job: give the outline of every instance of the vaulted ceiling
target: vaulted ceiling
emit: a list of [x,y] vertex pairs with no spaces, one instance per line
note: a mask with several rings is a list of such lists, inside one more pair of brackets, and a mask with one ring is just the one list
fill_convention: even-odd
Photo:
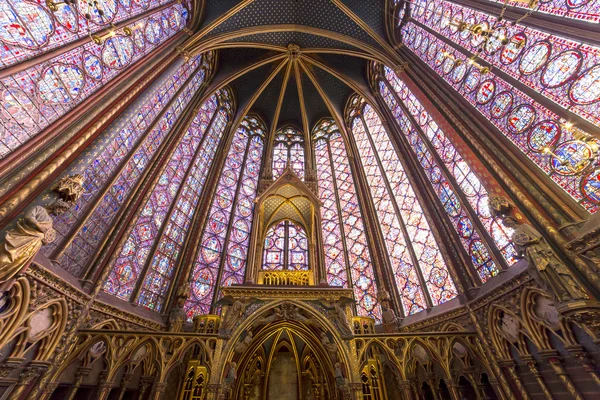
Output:
[[210,91],[229,85],[234,91],[238,107],[238,119],[249,113],[258,113],[273,131],[287,124],[292,124],[308,132],[319,119],[330,116],[341,122],[345,104],[350,94],[357,92],[368,98],[367,65],[372,60],[392,66],[400,64],[401,60],[390,44],[386,31],[386,15],[391,13],[393,0],[205,0],[202,21],[193,36],[182,46],[182,50],[192,55],[211,50],[218,50],[218,71],[211,84]]

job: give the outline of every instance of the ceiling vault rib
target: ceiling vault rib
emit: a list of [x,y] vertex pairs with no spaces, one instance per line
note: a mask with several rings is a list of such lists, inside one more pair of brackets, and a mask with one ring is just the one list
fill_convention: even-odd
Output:
[[265,81],[260,86],[249,100],[247,104],[242,111],[238,116],[234,122],[234,126],[236,130],[244,117],[246,116],[256,101],[271,82],[279,73],[285,65],[289,63],[289,59],[287,58],[279,64],[269,75]]
[[[312,73],[308,67],[303,61],[303,57],[298,61],[300,66],[310,80],[324,102],[333,119],[340,130],[342,134],[346,135],[346,144],[348,139],[348,133],[342,119],[340,115],[336,110],[333,104],[321,86],[316,78]],[[349,156],[353,156],[351,146],[347,146],[346,150]]]
[[302,82],[301,81],[301,77],[298,65],[298,60],[294,58],[293,62],[294,72],[298,95],[302,120],[303,127],[305,140],[307,153],[307,159],[311,160],[310,154],[308,154],[310,151],[310,140],[309,125],[305,102],[304,98]]
[[188,43],[192,44],[196,42],[203,37],[208,33],[240,11],[256,0],[243,0],[241,2],[201,30],[193,35],[184,46],[187,46]]
[[372,106],[376,107],[377,105],[374,98],[370,93],[366,92],[361,88],[344,75],[337,72],[333,69],[322,63],[310,57],[302,55],[300,57],[304,60],[328,73],[336,78],[352,89],[366,99],[367,99]]
[[283,80],[275,111],[271,125],[270,133],[269,138],[269,143],[272,143],[272,139],[274,138],[277,127],[278,122],[280,113],[283,103],[288,82],[292,67],[292,64],[288,62],[288,64]]
[[[396,52],[388,42],[382,38],[366,23],[359,17],[348,7],[340,0],[331,0],[332,3],[346,15],[351,19],[372,38],[381,46],[388,52],[388,54],[396,61],[399,65],[402,61]],[[390,65],[390,67],[394,67],[394,65]]]
[[214,37],[206,38],[202,41],[192,41],[195,37],[195,35],[182,45],[182,50],[189,52],[192,55],[197,55],[206,51],[212,50],[216,46],[226,41],[255,34],[266,33],[293,32],[297,32],[310,34],[331,39],[348,44],[366,52],[377,58],[384,64],[390,66],[398,65],[401,61],[398,55],[393,52],[392,57],[383,51],[352,37],[342,34],[324,29],[309,26],[293,24],[282,24],[278,25],[265,25],[258,27],[252,27],[240,29],[232,32],[227,32]]

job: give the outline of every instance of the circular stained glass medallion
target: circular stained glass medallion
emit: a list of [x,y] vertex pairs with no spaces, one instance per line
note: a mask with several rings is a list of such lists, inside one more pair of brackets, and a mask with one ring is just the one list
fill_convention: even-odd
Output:
[[471,69],[467,76],[465,80],[465,85],[464,83],[465,88],[468,93],[472,92],[476,89],[479,84],[481,76],[480,72],[475,68],[471,68]]
[[433,60],[437,53],[437,45],[435,42],[431,42],[426,54],[427,58],[429,61]]
[[572,77],[576,75],[582,65],[583,57],[578,51],[565,51],[550,60],[542,72],[541,79],[542,84],[548,87],[553,88],[561,86],[568,82]]
[[468,69],[468,64],[463,62],[455,68],[451,76],[451,80],[456,84],[458,84],[462,82],[465,76]]
[[537,42],[528,49],[523,55],[520,62],[519,67],[520,72],[525,75],[530,75],[538,71],[543,67],[549,56],[551,51],[551,45],[547,42]]
[[500,62],[506,65],[513,63],[519,56],[525,47],[527,42],[527,38],[525,34],[521,32],[516,34],[511,38],[509,42],[503,49],[500,54]]
[[594,203],[600,203],[600,169],[595,169],[595,170],[586,175],[582,180],[581,188],[582,192],[588,200]]
[[541,153],[547,148],[552,148],[556,143],[559,140],[561,131],[557,122],[552,120],[546,120],[538,123],[532,128],[528,136],[528,145],[533,151]]
[[495,97],[493,102],[490,108],[490,113],[491,117],[498,119],[504,117],[509,111],[513,103],[513,96],[509,91],[505,91],[500,93]]
[[583,73],[574,81],[569,90],[569,96],[572,101],[580,105],[586,105],[594,103],[600,100],[600,65],[596,65]]
[[507,127],[510,132],[514,134],[518,134],[522,133],[528,129],[532,125],[536,118],[536,113],[535,109],[531,106],[526,104],[522,104],[513,109],[507,119]]
[[155,45],[159,43],[163,32],[160,22],[153,18],[150,18],[146,23],[145,27],[144,32],[146,38],[149,43]]
[[114,69],[121,69],[128,65],[131,61],[134,53],[134,46],[132,40],[128,37],[121,35],[117,35],[106,40],[103,47],[102,54],[102,60],[105,66]]
[[474,231],[472,222],[471,221],[468,217],[461,217],[458,222],[457,227],[459,235],[463,238],[467,239],[471,237]]
[[492,80],[486,80],[480,84],[479,88],[476,94],[476,102],[481,105],[487,104],[494,96],[496,88],[496,83]]
[[551,165],[554,171],[562,175],[576,175],[580,173],[588,167],[592,161],[594,153],[590,145],[584,142],[575,140],[570,140],[559,145],[555,148],[551,157]]
[[102,78],[102,64],[99,58],[89,52],[85,52],[83,55],[83,66],[86,73],[89,77],[95,80],[100,81]]
[[69,64],[56,63],[45,70],[41,78],[37,83],[38,92],[43,101],[47,103],[67,103],[76,99],[79,95],[83,87],[85,81],[83,71],[75,65]]
[[444,74],[449,74],[453,69],[455,65],[455,61],[451,58],[449,57],[445,59],[442,66],[442,70]]
[[202,257],[206,263],[212,263],[218,259],[221,251],[221,244],[219,240],[215,237],[211,237],[207,239],[202,243]]

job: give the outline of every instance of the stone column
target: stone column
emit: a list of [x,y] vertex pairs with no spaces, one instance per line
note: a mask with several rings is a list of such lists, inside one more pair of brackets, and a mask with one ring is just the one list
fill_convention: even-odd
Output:
[[425,378],[433,394],[434,400],[439,400],[439,386],[436,381],[435,376],[433,373],[427,373],[426,375],[425,373]]
[[128,385],[131,381],[133,378],[133,373],[125,373],[122,378],[120,386],[120,390],[118,400],[122,400],[126,391]]
[[449,390],[451,398],[454,400],[460,400],[461,398],[457,385],[453,379],[444,379],[444,381]]
[[139,391],[138,400],[143,400],[146,393],[153,383],[155,379],[153,376],[142,376],[140,380],[139,387]]
[[43,372],[46,367],[36,366],[28,366],[20,373],[19,378],[16,384],[13,389],[10,393],[8,400],[16,400],[21,398],[31,383],[38,379]]
[[502,361],[498,361],[498,365],[505,371],[507,372],[509,377],[513,381],[519,392],[521,396],[524,400],[531,400],[529,394],[525,388],[520,377],[517,373],[515,367],[514,361],[510,360],[504,360]]
[[167,385],[166,382],[156,382],[154,385],[153,391],[150,397],[150,400],[160,400],[163,398],[165,390]]
[[414,400],[414,399],[411,386],[411,381],[407,380],[401,380],[398,382],[398,386],[402,394],[402,398],[406,400]]
[[71,389],[67,398],[67,400],[73,400],[84,378],[88,376],[91,369],[90,367],[80,367],[77,371],[75,377],[75,381]]
[[524,361],[531,372],[547,399],[552,399],[554,398],[543,380],[537,368],[536,363],[532,356],[526,356],[521,358]]
[[559,378],[568,391],[575,400],[584,400],[584,399],[577,389],[566,371],[562,365],[561,359],[556,355],[551,355],[546,358],[549,364],[555,373]]

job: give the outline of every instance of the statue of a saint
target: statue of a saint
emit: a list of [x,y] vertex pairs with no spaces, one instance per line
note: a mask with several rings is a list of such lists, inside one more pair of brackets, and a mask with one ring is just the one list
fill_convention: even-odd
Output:
[[14,277],[28,267],[28,265],[43,245],[50,243],[56,238],[56,231],[52,228],[53,223],[52,219],[47,210],[41,206],[36,206],[30,210],[25,214],[24,219],[19,221],[16,227],[6,232],[5,242],[0,245],[0,290],[6,290],[9,283]]
[[528,261],[530,273],[540,286],[558,302],[565,302],[578,299],[587,299],[588,297],[573,277],[567,267],[555,253],[540,233],[531,226],[527,224],[517,224],[517,220],[513,217],[506,217],[503,222],[505,226],[514,230],[512,239],[520,255]]

